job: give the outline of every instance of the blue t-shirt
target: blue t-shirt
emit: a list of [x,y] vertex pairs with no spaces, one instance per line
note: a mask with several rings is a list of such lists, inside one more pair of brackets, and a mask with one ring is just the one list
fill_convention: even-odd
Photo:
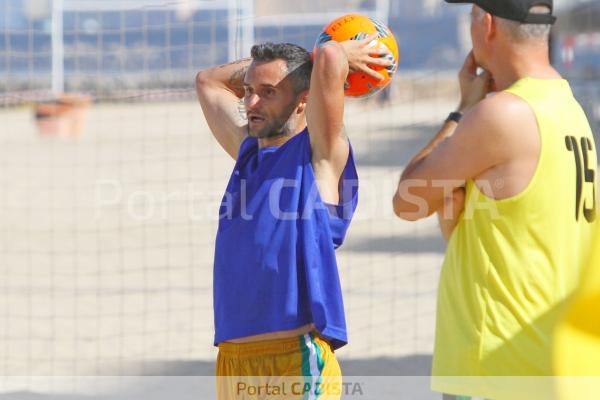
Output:
[[341,245],[357,204],[358,194],[358,179],[351,149],[340,187],[340,205],[325,204],[320,197],[311,160],[311,149],[308,131],[304,130],[279,147],[259,148],[257,138],[247,137],[241,144],[238,157],[221,204],[215,250],[214,283],[215,344],[237,338],[278,331],[294,329],[310,323],[337,349],[347,343],[347,336],[343,301],[335,254],[335,249]]

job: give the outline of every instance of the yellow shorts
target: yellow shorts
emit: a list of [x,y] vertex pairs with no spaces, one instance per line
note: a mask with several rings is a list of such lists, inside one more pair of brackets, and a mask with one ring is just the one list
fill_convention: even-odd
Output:
[[340,366],[329,343],[316,333],[312,332],[293,338],[242,344],[220,343],[216,366],[217,384],[217,398],[221,400],[256,399],[278,400],[287,399],[318,399],[337,400],[341,398],[342,390],[342,380]]

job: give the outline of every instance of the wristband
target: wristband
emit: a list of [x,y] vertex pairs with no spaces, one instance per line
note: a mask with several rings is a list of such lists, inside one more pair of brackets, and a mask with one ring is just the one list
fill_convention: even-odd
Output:
[[448,116],[446,120],[446,122],[451,121],[455,121],[453,122],[459,123],[463,116],[464,115],[460,112],[451,112]]

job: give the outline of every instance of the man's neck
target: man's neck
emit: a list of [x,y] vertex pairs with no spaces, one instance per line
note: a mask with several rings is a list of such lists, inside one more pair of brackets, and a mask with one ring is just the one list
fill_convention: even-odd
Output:
[[258,144],[259,148],[272,147],[278,147],[284,144],[290,139],[300,133],[306,128],[306,124],[304,124],[300,127],[298,127],[293,131],[296,133],[290,134],[284,134],[271,137],[261,138],[258,139]]
[[500,60],[492,64],[498,67],[492,69],[491,73],[494,79],[495,86],[498,91],[505,90],[519,80],[528,77],[539,79],[562,79],[561,75],[550,65],[549,59],[547,53],[547,49],[534,49],[532,55],[532,49],[520,51],[516,50],[508,54]]

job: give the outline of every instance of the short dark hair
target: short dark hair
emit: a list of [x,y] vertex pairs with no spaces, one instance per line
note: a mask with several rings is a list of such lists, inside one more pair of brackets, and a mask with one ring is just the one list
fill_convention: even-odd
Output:
[[311,54],[301,46],[289,43],[276,43],[266,42],[266,43],[254,45],[251,50],[251,56],[254,61],[263,62],[267,62],[279,59],[286,61],[288,75],[292,80],[293,86],[296,94],[309,89],[312,70]]

